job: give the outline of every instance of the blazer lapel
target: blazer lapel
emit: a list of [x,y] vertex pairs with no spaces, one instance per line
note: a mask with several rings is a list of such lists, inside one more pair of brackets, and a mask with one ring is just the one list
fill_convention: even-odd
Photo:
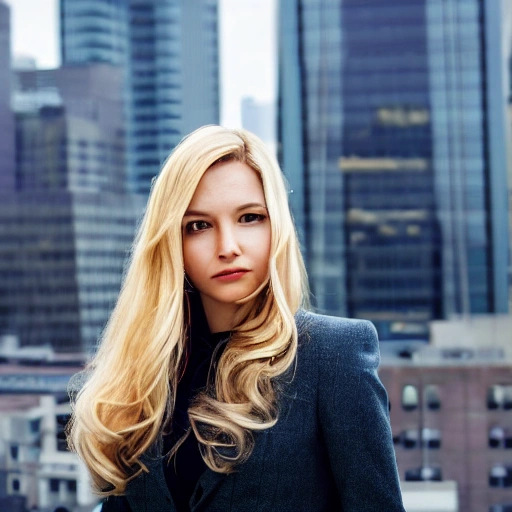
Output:
[[[176,507],[167,486],[163,470],[160,444],[157,442],[141,457],[141,461],[147,468],[149,472],[144,471],[128,483],[125,493],[127,499],[133,512],[176,512]],[[190,506],[192,511],[200,510],[203,505],[222,482],[226,475],[221,473],[217,473],[207,468],[200,477],[190,501]]]
[[215,472],[208,468],[207,468],[201,476],[196,486],[189,504],[192,512],[195,512],[200,510],[204,504],[208,502],[209,498],[223,481],[226,477],[226,474]]

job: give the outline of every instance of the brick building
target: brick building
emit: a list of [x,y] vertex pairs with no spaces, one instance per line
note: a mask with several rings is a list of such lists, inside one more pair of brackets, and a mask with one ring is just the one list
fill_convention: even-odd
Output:
[[409,348],[394,351],[383,348],[383,357],[379,374],[389,394],[391,422],[400,477],[401,481],[453,481],[457,482],[459,510],[466,512],[512,512],[512,362],[500,348],[439,348],[423,345],[413,351]]

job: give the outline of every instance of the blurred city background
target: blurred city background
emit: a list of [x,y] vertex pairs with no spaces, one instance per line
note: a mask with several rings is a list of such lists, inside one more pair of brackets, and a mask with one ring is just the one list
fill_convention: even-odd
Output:
[[381,376],[390,397],[390,415],[404,501],[408,512],[512,512],[512,86],[512,0],[0,0],[0,511],[91,511],[99,501],[90,492],[85,467],[67,450],[64,431],[70,412],[66,388],[70,376],[79,371],[94,349],[119,292],[123,268],[153,180],[165,158],[182,137],[199,126],[212,123],[246,128],[258,134],[278,156],[289,186],[289,197],[308,269],[314,307],[322,313],[368,319],[376,325],[381,341]]

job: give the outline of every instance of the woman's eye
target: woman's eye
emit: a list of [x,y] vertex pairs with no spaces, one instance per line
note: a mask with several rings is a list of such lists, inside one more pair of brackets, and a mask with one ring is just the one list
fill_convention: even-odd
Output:
[[185,228],[187,233],[193,233],[201,231],[208,228],[209,226],[207,222],[205,221],[194,221],[188,223]]
[[265,215],[252,213],[247,213],[249,214],[244,214],[240,219],[241,224],[242,223],[250,223],[257,222],[261,221],[265,219]]

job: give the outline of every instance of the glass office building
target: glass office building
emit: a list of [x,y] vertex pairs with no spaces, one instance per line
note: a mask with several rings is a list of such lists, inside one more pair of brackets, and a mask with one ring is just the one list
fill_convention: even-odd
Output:
[[152,179],[173,148],[185,134],[202,125],[219,122],[218,41],[217,1],[213,0],[179,1],[175,0],[155,1],[133,1],[130,6],[130,41],[131,47],[130,68],[131,101],[129,106],[128,157],[128,169],[132,186],[136,192],[148,192]]
[[118,65],[126,65],[128,54],[128,0],[90,0],[86,1],[66,0],[60,0],[60,12],[61,62],[77,64],[100,62]]
[[215,124],[219,122],[219,98],[218,11],[217,0],[61,0],[61,37],[63,65],[101,60],[122,66],[125,74],[125,113],[127,124],[127,163],[129,188],[132,192],[148,194],[152,180],[171,151],[184,135],[204,124]]
[[21,346],[52,346],[57,352],[87,352],[93,349],[101,334],[119,292],[124,265],[133,238],[136,221],[143,207],[143,198],[128,193],[126,188],[125,165],[125,147],[121,71],[108,64],[91,64],[43,71],[19,71],[15,73],[13,102],[16,118],[16,158],[14,190],[0,190],[0,332],[17,335]]
[[[14,184],[14,117],[10,108],[11,92],[11,84],[10,80],[0,80],[0,133],[2,133],[2,137],[0,137],[0,190],[13,190]],[[9,77],[11,68],[11,35],[10,8],[0,0],[0,76]]]
[[279,132],[281,163],[294,191],[289,195],[302,238],[316,306],[325,313],[372,319],[382,339],[428,338],[428,320],[459,314],[499,313],[508,311],[507,133],[505,75],[508,65],[502,14],[503,5],[499,0],[280,0],[280,73]]

